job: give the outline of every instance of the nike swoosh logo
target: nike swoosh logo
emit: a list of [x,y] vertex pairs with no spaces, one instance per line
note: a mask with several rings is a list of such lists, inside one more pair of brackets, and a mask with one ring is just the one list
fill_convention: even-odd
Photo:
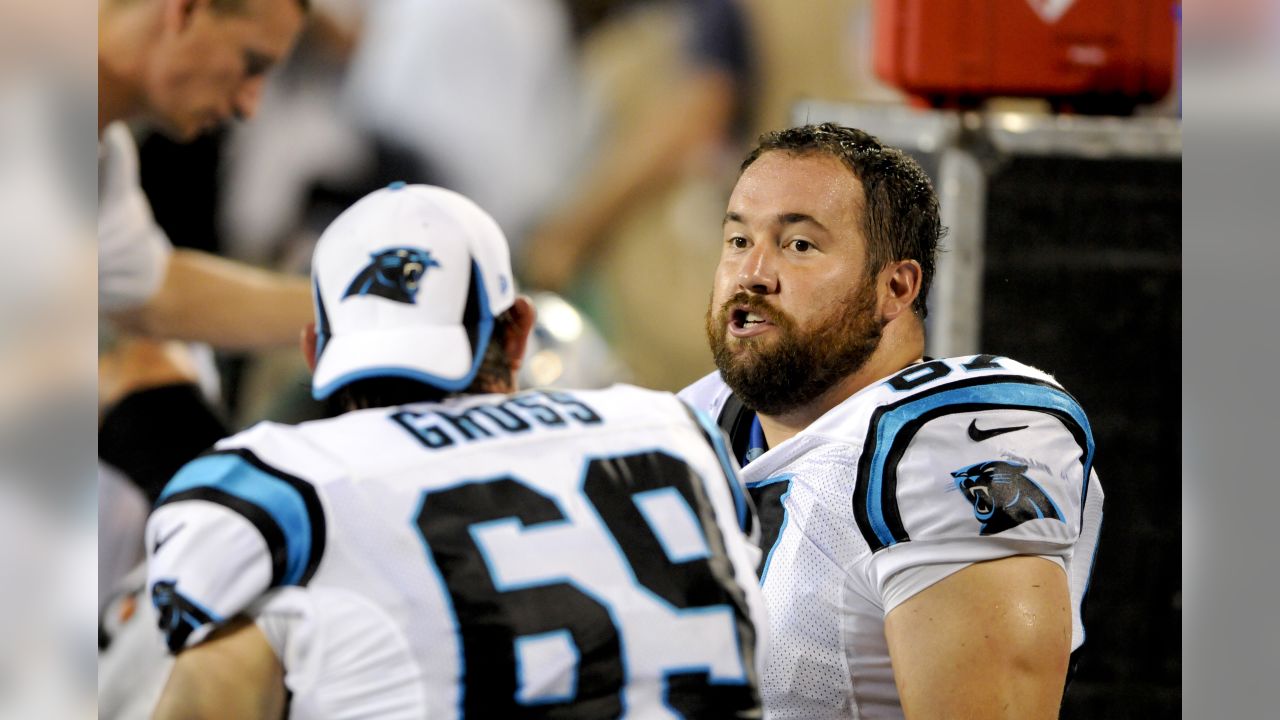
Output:
[[981,429],[977,427],[976,420],[973,420],[968,427],[968,437],[975,442],[980,442],[1002,434],[1022,430],[1030,427],[1026,425],[1020,426],[1004,427],[985,429]]
[[183,522],[162,537],[157,538],[152,550],[152,555],[157,554],[161,547],[176,535],[180,531],[185,527],[185,522]]

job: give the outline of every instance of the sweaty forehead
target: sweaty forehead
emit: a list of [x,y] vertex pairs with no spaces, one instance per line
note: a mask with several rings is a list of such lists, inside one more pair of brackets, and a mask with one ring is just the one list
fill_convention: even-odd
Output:
[[797,154],[784,151],[771,151],[762,155],[743,172],[731,195],[727,211],[740,216],[747,222],[766,220],[772,217],[797,213],[811,216],[829,227],[843,223],[857,223],[861,211],[863,194],[860,182],[843,162],[831,155],[815,153]]

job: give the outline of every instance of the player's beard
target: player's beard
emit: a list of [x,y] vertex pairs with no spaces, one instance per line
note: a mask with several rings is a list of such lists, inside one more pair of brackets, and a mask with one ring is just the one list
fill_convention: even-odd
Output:
[[[884,328],[875,313],[876,297],[873,284],[865,281],[849,296],[837,303],[828,316],[814,323],[811,330],[799,330],[793,320],[759,296],[739,292],[718,308],[710,303],[706,317],[706,330],[716,364],[725,382],[746,406],[765,415],[776,416],[809,404],[842,379],[862,367],[878,346]],[[775,337],[734,338],[731,345],[727,326],[733,309],[739,306],[762,311],[776,327]]]

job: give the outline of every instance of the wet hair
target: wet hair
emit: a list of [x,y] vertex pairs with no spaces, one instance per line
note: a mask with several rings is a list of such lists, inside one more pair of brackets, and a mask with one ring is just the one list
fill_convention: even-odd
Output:
[[927,296],[934,273],[939,244],[946,232],[940,222],[938,201],[930,180],[916,161],[899,149],[884,145],[875,137],[863,131],[830,123],[795,127],[764,134],[739,168],[744,171],[766,152],[781,151],[798,155],[825,154],[841,160],[859,180],[863,188],[863,228],[868,244],[868,272],[872,277],[892,261],[916,260],[922,268],[920,290],[912,308],[922,320],[927,316]]
[[495,318],[491,336],[475,378],[467,388],[461,391],[451,392],[421,381],[398,377],[375,377],[358,380],[343,386],[334,392],[327,402],[328,414],[335,415],[354,410],[379,407],[385,407],[418,402],[437,402],[453,396],[512,391],[510,380],[513,369],[512,358],[508,356],[505,349],[507,340],[517,329],[512,312],[508,310]]

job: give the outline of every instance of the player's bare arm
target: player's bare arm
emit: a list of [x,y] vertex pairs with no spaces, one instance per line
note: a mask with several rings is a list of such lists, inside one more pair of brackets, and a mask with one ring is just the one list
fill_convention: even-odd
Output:
[[885,628],[896,681],[906,717],[912,720],[981,718],[985,720],[1032,720],[1058,717],[1071,649],[1072,619],[1067,576],[1059,565],[1040,557],[1018,556],[969,566],[902,603],[887,615]]
[[206,342],[220,348],[235,349],[294,344],[302,327],[311,320],[312,302],[308,280],[271,272],[195,250],[179,249],[172,254],[165,278],[158,292],[140,307],[113,316],[129,329],[149,336]]
[[157,720],[197,720],[232,717],[247,720],[277,720],[284,716],[286,694],[283,669],[266,638],[253,622],[245,618],[237,618],[211,635],[207,640],[179,654],[153,716]]

